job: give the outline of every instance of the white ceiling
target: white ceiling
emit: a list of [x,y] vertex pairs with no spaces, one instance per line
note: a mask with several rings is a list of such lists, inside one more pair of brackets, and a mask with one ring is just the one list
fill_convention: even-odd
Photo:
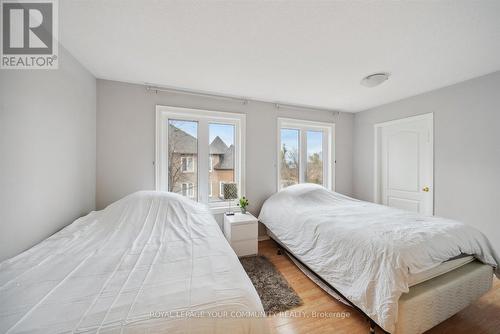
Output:
[[[60,0],[60,31],[62,44],[98,78],[138,83],[149,83],[253,98],[329,108],[342,111],[359,111],[492,72],[500,70],[500,1],[355,1],[212,1]],[[391,79],[375,89],[359,85],[363,76],[380,71],[392,73]]]

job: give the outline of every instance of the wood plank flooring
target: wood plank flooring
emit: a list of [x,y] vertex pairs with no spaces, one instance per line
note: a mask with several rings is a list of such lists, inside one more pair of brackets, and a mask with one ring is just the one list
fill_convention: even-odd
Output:
[[[325,292],[300,271],[286,255],[277,255],[277,246],[273,240],[259,241],[259,254],[267,256],[302,299],[305,304],[291,310],[287,313],[269,317],[272,332],[276,334],[327,333],[368,333],[368,324],[360,313],[336,300]],[[492,290],[470,306],[426,333],[431,334],[467,334],[471,333],[478,334],[495,334],[500,333],[500,281],[495,277]]]

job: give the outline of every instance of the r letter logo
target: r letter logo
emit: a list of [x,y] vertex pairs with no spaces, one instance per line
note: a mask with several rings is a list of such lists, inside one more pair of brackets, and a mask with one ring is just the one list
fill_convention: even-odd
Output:
[[57,0],[46,0],[42,1],[32,0],[1,0],[2,34],[2,43],[1,64],[0,68],[5,69],[57,69],[58,65],[58,43]]

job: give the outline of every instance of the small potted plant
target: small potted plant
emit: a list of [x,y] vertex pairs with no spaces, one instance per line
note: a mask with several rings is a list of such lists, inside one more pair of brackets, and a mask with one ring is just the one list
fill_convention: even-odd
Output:
[[239,199],[239,201],[238,205],[240,208],[242,214],[246,214],[247,210],[247,205],[248,207],[249,203],[248,199],[244,196],[243,197]]

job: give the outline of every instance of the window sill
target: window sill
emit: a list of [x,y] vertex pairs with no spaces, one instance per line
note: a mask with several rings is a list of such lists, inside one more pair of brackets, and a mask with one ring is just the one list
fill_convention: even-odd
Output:
[[210,210],[212,214],[222,214],[228,211],[240,211],[240,207],[236,205],[232,205],[230,206],[226,205],[224,206],[220,205],[216,205],[212,206],[209,205]]

